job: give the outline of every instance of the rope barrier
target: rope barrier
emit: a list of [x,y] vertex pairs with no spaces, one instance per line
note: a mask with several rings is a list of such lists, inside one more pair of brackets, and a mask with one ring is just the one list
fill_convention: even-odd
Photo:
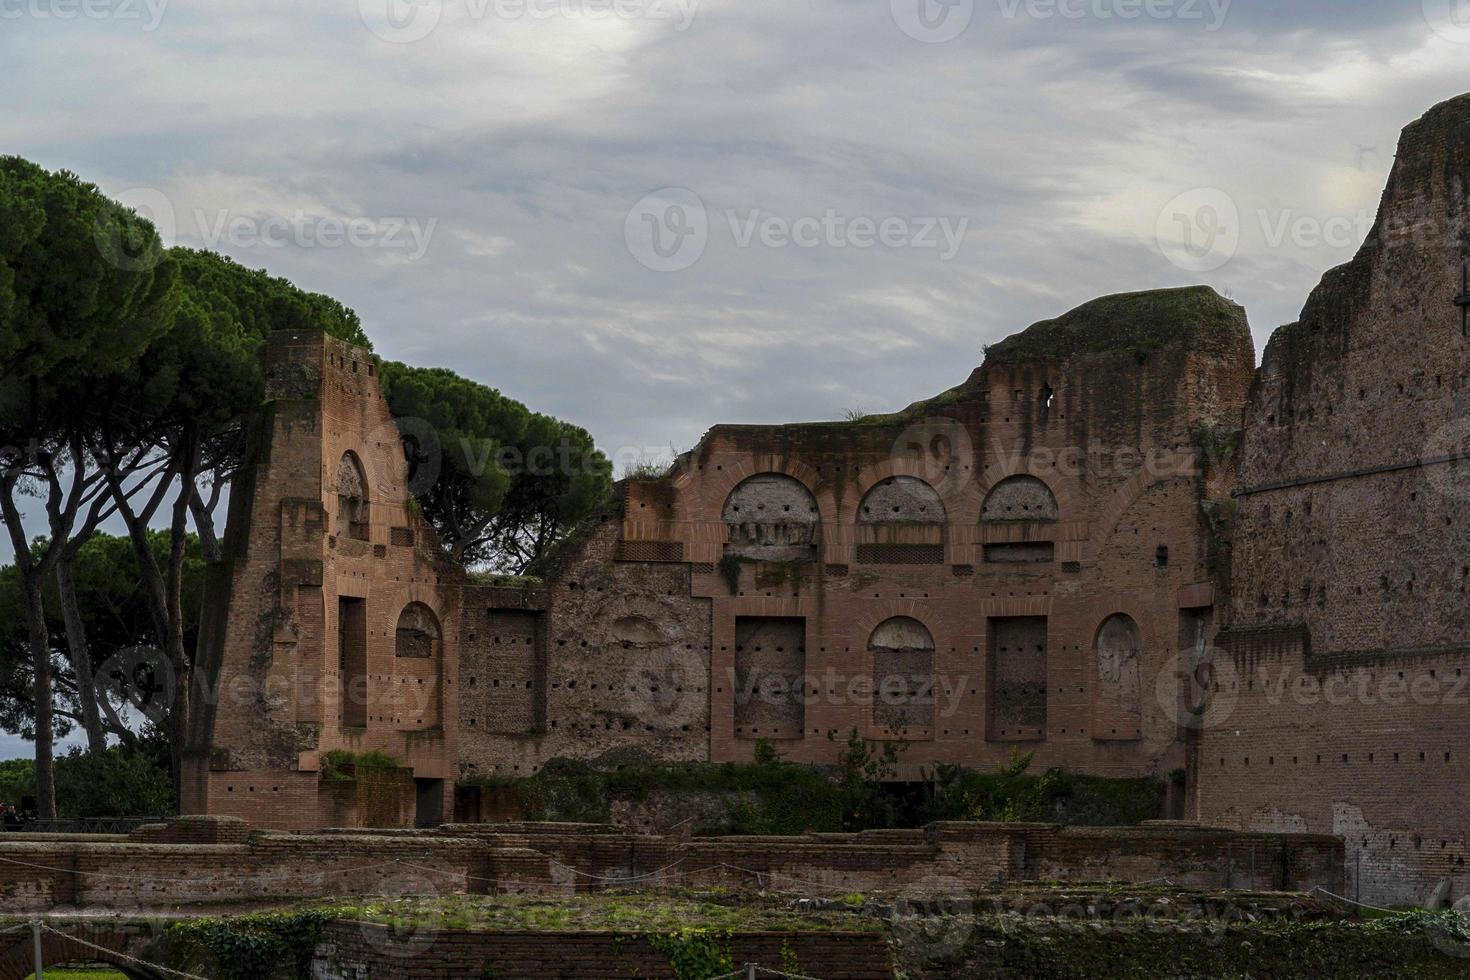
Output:
[[1319,892],[1338,900],[1357,907],[1387,914],[1401,914],[1403,910],[1391,910],[1359,902],[1336,894],[1319,885],[1313,887],[1308,894],[1315,894]]
[[747,963],[740,970],[710,978],[710,980],[739,980],[739,978],[752,978],[758,975],[774,976],[788,980],[821,980],[819,978],[767,968],[755,963]]
[[96,944],[53,928],[44,922],[32,923],[39,926],[42,931],[56,935],[68,941],[96,951],[105,953],[134,965],[187,980],[213,980],[210,978],[178,970],[140,959],[131,955]]

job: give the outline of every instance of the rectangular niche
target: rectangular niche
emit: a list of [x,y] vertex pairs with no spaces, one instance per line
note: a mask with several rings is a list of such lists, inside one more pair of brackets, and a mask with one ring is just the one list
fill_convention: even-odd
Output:
[[1051,542],[1023,542],[1019,543],[1005,543],[985,544],[984,549],[984,559],[986,563],[1007,564],[1041,564],[1050,563],[1055,560],[1055,545]]
[[798,617],[736,617],[736,632],[734,703],[734,733],[737,738],[797,739],[803,736],[804,708],[801,686],[805,670],[805,619]]
[[1044,739],[1046,727],[1047,621],[1046,617],[1005,617],[989,619],[988,708],[987,738],[994,741],[1027,741]]
[[368,707],[369,683],[367,664],[367,633],[366,602],[363,598],[340,597],[338,601],[339,685],[340,722],[343,727],[360,728],[367,726],[369,717]]
[[472,644],[462,644],[460,693],[462,717],[478,719],[486,732],[500,734],[524,734],[543,727],[545,715],[545,658],[542,638],[543,612],[514,609],[490,609],[483,630],[479,631]]

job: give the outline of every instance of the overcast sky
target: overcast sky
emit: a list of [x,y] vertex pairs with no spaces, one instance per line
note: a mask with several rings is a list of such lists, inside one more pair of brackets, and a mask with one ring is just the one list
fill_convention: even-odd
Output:
[[77,172],[156,217],[169,242],[212,247],[355,307],[382,355],[451,368],[590,429],[605,450],[625,458],[689,448],[711,423],[838,418],[846,409],[890,410],[958,383],[981,359],[981,346],[1102,293],[1205,281],[1247,306],[1259,349],[1275,325],[1292,320],[1321,272],[1351,257],[1377,202],[1401,127],[1435,103],[1470,88],[1470,4],[1462,0],[469,0],[274,2],[208,0],[0,0],[0,53],[6,79],[0,150]]

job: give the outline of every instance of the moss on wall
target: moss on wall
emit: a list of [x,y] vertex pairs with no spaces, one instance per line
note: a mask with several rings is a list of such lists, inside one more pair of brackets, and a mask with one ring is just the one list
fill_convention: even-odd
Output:
[[1082,355],[1115,353],[1141,359],[1164,347],[1175,346],[1207,350],[1226,350],[1251,340],[1244,309],[1207,287],[1199,286],[1112,295],[1093,300],[1057,318],[1043,321],[986,349],[986,367],[1061,360]]

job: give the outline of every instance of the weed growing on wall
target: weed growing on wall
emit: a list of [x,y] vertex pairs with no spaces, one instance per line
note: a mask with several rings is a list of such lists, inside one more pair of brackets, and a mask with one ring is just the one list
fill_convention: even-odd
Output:
[[731,933],[691,927],[665,934],[649,935],[647,940],[654,949],[668,958],[671,969],[679,980],[703,980],[734,971],[734,961],[730,943]]
[[321,935],[322,927],[332,917],[322,910],[308,909],[269,912],[226,918],[203,918],[177,924],[170,928],[169,939],[199,949],[211,962],[214,972],[222,980],[274,980],[281,977],[306,978],[310,976],[310,961]]
[[723,803],[723,817],[709,819],[693,828],[697,834],[780,835],[913,827],[940,820],[1037,821],[1096,826],[1132,825],[1161,816],[1165,785],[1153,778],[1122,779],[1082,776],[1055,769],[1037,775],[1030,771],[1031,756],[1017,754],[1001,770],[989,773],[948,765],[937,766],[921,783],[894,783],[900,748],[893,742],[870,742],[851,731],[836,766],[820,766],[782,761],[772,742],[757,742],[754,764],[730,763],[659,764],[639,757],[593,763],[563,759],[552,760],[532,778],[519,779],[492,778],[481,783],[509,788],[530,820],[609,823],[612,800],[665,801],[677,807],[680,798],[717,796]]

